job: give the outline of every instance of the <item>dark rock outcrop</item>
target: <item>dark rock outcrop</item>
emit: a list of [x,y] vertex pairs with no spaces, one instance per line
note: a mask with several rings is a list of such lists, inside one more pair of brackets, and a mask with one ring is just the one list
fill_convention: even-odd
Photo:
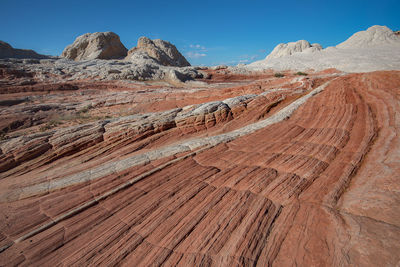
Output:
[[49,56],[39,54],[32,50],[26,49],[16,49],[14,48],[9,44],[3,41],[0,41],[0,58],[15,58],[24,59],[28,58],[41,59],[48,58]]

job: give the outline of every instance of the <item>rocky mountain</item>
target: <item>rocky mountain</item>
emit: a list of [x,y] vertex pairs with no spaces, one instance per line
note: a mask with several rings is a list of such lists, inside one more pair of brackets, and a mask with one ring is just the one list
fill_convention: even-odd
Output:
[[278,58],[292,55],[295,53],[311,53],[322,50],[322,46],[321,45],[316,43],[311,45],[308,41],[304,40],[300,40],[296,42],[282,43],[276,46],[272,52],[266,57],[266,60],[274,58]]
[[112,32],[98,32],[94,33],[87,33],[76,38],[76,40],[70,45],[65,48],[61,56],[65,58],[70,59],[77,61],[81,60],[104,59],[120,59],[124,58],[127,54],[127,50],[123,44],[122,44],[118,35]]
[[23,58],[30,58],[39,59],[48,58],[49,56],[39,54],[32,50],[24,49],[16,49],[14,48],[9,44],[3,41],[0,41],[0,58],[18,58],[22,59]]
[[170,66],[183,67],[190,66],[190,63],[186,59],[177,49],[174,45],[169,42],[162,40],[158,39],[152,40],[146,37],[140,37],[138,40],[137,46],[129,50],[127,55],[126,60],[135,60],[138,54],[140,55],[142,51],[149,56],[154,59],[160,64],[164,66]]

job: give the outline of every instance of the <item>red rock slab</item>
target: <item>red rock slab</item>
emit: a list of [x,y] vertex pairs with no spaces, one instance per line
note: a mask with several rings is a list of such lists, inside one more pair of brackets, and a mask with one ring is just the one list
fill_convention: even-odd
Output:
[[[26,239],[16,239],[35,227],[25,221],[10,228],[0,228],[3,247],[0,257],[1,265],[120,265],[138,266],[161,265],[265,266],[272,265],[279,266],[396,265],[400,260],[399,254],[400,234],[397,217],[399,208],[397,196],[398,144],[396,114],[399,110],[398,91],[400,72],[380,72],[367,74],[352,74],[335,79],[320,93],[311,98],[288,119],[252,133],[166,165],[137,182],[40,231]],[[14,213],[14,218],[31,213],[37,228],[46,221],[44,214],[54,220],[61,208],[51,209],[62,195],[60,191],[11,203],[4,203],[4,216]],[[99,195],[114,186],[118,174],[111,174],[93,187]],[[63,188],[70,191],[70,201],[85,198],[84,188],[90,185],[85,183],[81,188]],[[127,169],[126,177],[139,175],[134,169]],[[45,196],[48,200],[41,208],[38,202]],[[377,207],[384,211],[378,213]]]

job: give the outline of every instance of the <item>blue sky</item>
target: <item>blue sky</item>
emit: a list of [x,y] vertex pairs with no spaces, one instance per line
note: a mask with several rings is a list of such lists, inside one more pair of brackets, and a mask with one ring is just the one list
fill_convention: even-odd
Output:
[[60,55],[65,46],[73,42],[77,36],[88,32],[113,31],[119,35],[123,44],[129,49],[135,46],[138,38],[142,36],[167,40],[176,45],[179,49],[193,65],[207,65],[248,63],[263,58],[279,43],[304,39],[312,43],[318,42],[324,47],[335,45],[345,40],[357,31],[364,30],[373,25],[385,25],[394,30],[400,30],[400,0],[387,0],[373,1],[363,0],[329,1],[317,0],[288,1],[228,0],[178,1],[170,0],[134,1],[100,0],[96,1],[72,0],[67,1],[49,0],[22,1],[16,0],[0,0],[0,12],[1,16],[0,39],[9,43],[16,48],[33,49],[42,54]]

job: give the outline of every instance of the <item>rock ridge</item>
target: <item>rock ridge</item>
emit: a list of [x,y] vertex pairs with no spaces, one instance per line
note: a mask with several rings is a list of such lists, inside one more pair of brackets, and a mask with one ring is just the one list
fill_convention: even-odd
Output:
[[3,41],[0,41],[0,59],[7,58],[8,58],[29,59],[27,58],[36,59],[42,59],[49,58],[49,56],[39,54],[32,50],[24,49],[16,49],[14,48],[9,44]]

